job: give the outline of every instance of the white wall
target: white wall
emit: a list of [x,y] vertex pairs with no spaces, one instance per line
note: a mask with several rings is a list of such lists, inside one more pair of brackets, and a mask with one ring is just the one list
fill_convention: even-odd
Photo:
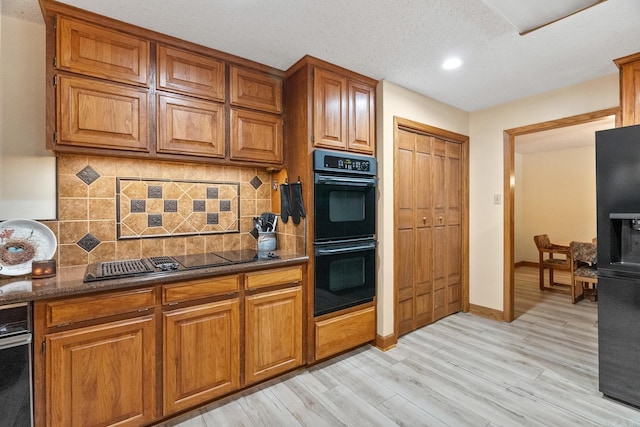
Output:
[[7,16],[0,15],[0,220],[15,218],[46,219],[54,219],[56,215],[56,193],[55,158],[45,147],[45,26]]
[[378,83],[377,96],[377,155],[379,170],[379,188],[377,228],[379,265],[377,280],[378,311],[377,334],[384,337],[394,333],[394,226],[394,184],[393,177],[394,141],[393,136],[394,116],[408,119],[468,136],[469,113],[463,111],[423,96],[387,81],[383,80]]
[[493,108],[471,113],[469,126],[470,144],[470,303],[498,310],[503,310],[503,252],[504,224],[503,205],[493,205],[493,194],[503,194],[504,159],[503,152],[503,131],[509,129],[619,106],[619,98],[618,73],[606,77],[527,98]]
[[538,152],[523,155],[521,178],[522,186],[516,185],[516,193],[520,187],[523,194],[522,212],[519,214],[521,234],[516,236],[516,245],[515,261],[538,262],[538,252],[533,241],[533,236],[539,234],[548,234],[553,243],[562,244],[569,244],[572,240],[590,242],[596,235],[596,191],[595,168],[595,145],[571,149]]

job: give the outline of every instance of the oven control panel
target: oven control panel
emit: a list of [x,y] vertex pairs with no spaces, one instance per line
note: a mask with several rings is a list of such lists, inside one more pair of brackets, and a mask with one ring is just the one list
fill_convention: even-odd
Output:
[[368,171],[370,168],[370,162],[366,160],[358,160],[344,157],[328,156],[324,156],[324,166],[333,169],[343,170]]
[[376,160],[373,156],[368,156],[352,154],[347,154],[326,150],[314,150],[314,171],[353,173],[371,175],[376,175]]

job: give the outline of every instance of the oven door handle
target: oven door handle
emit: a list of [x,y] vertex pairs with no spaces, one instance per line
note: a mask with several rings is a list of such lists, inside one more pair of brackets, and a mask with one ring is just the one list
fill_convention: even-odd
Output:
[[29,332],[29,334],[25,334],[3,338],[0,338],[0,350],[2,350],[24,345],[30,344],[32,340],[32,336]]
[[354,252],[368,250],[375,249],[375,244],[370,245],[352,246],[342,248],[330,249],[326,249],[320,248],[316,249],[316,255],[325,255],[338,254]]
[[344,177],[323,175],[321,174],[316,174],[315,181],[316,184],[338,184],[356,187],[375,187],[376,183],[376,177],[368,178]]

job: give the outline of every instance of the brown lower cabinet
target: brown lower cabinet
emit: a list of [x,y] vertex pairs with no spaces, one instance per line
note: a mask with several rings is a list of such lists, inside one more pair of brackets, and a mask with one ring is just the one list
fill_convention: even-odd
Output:
[[153,315],[113,322],[46,335],[46,382],[47,386],[46,401],[47,426],[94,426],[103,425],[136,426],[151,422],[155,417],[156,359],[155,348],[155,323]]
[[353,310],[348,310],[343,314],[336,316],[325,316],[318,318],[315,322],[315,359],[320,360],[374,340],[376,331],[375,318],[375,303],[362,305],[364,307]]
[[250,384],[268,378],[301,365],[303,361],[302,354],[302,289],[299,285],[293,288],[262,293],[246,297],[245,312],[245,383]]
[[296,265],[126,290],[119,290],[89,295],[38,301],[34,302],[34,331],[35,413],[37,426],[138,426],[147,425],[181,411],[199,406],[249,385],[291,370],[303,364],[303,271],[307,266]]
[[240,338],[239,315],[239,302],[237,298],[220,302],[204,304],[172,311],[163,314],[164,333],[163,352],[164,377],[163,382],[163,415],[168,415],[233,391],[240,387],[240,363],[239,342]]

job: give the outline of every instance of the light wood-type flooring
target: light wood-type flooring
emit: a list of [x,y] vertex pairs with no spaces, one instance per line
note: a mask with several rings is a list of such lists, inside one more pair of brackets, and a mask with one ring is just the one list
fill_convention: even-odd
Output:
[[521,267],[516,270],[516,320],[509,324],[463,313],[456,314],[401,337],[396,347],[386,352],[366,346],[307,369],[289,374],[166,423],[165,427],[228,426],[445,426],[640,426],[640,411],[603,397],[598,389],[597,328],[597,304],[586,299],[572,306],[569,295],[538,291],[537,268]]

